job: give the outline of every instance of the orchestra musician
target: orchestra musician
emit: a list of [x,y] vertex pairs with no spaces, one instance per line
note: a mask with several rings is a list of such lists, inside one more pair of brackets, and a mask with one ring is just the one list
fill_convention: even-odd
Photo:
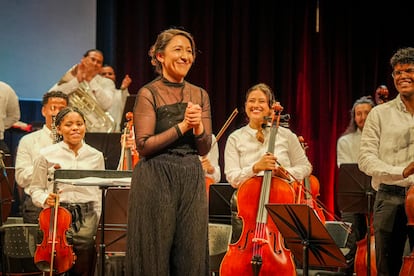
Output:
[[45,123],[41,129],[31,133],[27,134],[20,139],[17,149],[15,165],[15,174],[16,182],[20,187],[24,189],[24,200],[22,204],[22,215],[24,223],[38,224],[39,213],[42,209],[42,208],[34,206],[30,196],[30,184],[32,181],[33,167],[35,158],[38,157],[40,150],[45,147],[53,144],[53,138],[52,129],[53,117],[56,116],[59,111],[67,106],[69,101],[68,97],[65,93],[58,91],[51,91],[44,94],[42,100],[42,106],[41,113],[45,119]]
[[[312,167],[297,137],[290,129],[280,126],[276,136],[274,153],[267,153],[268,139],[271,130],[262,127],[266,122],[264,118],[270,116],[272,111],[271,107],[275,99],[272,91],[270,87],[263,83],[258,83],[247,90],[245,101],[245,110],[248,120],[248,124],[230,134],[227,140],[224,154],[225,168],[224,172],[227,180],[234,188],[237,188],[249,179],[255,176],[262,176],[265,170],[272,170],[274,176],[282,176],[280,169],[280,165],[287,170],[299,181],[310,175],[312,171]],[[232,242],[238,241],[241,231],[240,219],[234,218],[233,212],[232,223]]]
[[[375,105],[371,98],[366,96],[364,96],[355,101],[350,112],[350,121],[348,127],[338,140],[337,143],[337,165],[339,168],[341,164],[350,163],[357,163],[359,151],[361,135],[368,114]],[[357,249],[357,242],[363,239],[367,233],[367,216],[363,213],[359,213],[341,212],[341,218],[343,221],[352,223],[351,233],[349,234],[346,247],[351,250],[346,255],[347,264],[346,273],[351,276],[354,272],[354,266],[355,256]]]
[[[112,91],[114,92],[112,105],[108,111],[113,117],[115,123],[115,127],[114,132],[120,132],[122,127],[121,125],[124,108],[127,98],[130,94],[128,88],[132,81],[128,74],[126,74],[123,79],[121,85],[119,89],[113,89]],[[100,75],[106,78],[111,79],[116,85],[116,75],[114,70],[112,66],[106,64],[101,67]]]
[[40,150],[39,155],[35,160],[33,169],[32,182],[30,186],[31,197],[35,205],[39,207],[46,208],[51,207],[55,205],[56,199],[60,202],[59,206],[63,207],[70,211],[72,218],[72,223],[67,235],[68,239],[73,241],[73,249],[76,255],[76,261],[72,268],[66,273],[71,276],[87,276],[94,275],[97,253],[95,246],[95,238],[101,211],[101,203],[99,186],[77,186],[69,184],[57,183],[57,193],[53,193],[54,182],[53,173],[56,167],[63,169],[104,170],[105,168],[103,153],[90,146],[84,142],[85,130],[86,132],[85,120],[82,113],[77,108],[71,107],[66,107],[59,112],[56,116],[55,122],[57,135],[63,140]]
[[206,181],[212,181],[212,183],[216,183],[220,182],[221,178],[221,173],[219,163],[219,151],[217,142],[216,138],[214,134],[212,134],[212,144],[211,148],[209,152],[206,156],[200,156],[200,160],[206,177]]
[[398,275],[402,266],[404,250],[407,238],[410,242],[410,252],[413,247],[414,233],[413,228],[407,225],[407,215],[405,211],[406,193],[408,187],[414,185],[414,126],[413,122],[414,108],[414,47],[399,48],[390,59],[394,84],[398,94],[395,98],[383,104],[375,106],[368,115],[362,132],[358,162],[359,169],[372,178],[371,184],[373,189],[377,191],[373,208],[373,222],[375,241],[376,264],[378,275]]

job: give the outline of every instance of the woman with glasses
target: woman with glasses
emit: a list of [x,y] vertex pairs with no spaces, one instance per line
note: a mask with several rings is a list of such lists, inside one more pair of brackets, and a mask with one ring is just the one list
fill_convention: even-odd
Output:
[[375,237],[376,262],[378,275],[399,275],[402,263],[405,244],[408,236],[410,241],[414,241],[414,230],[407,226],[407,216],[405,212],[405,205],[407,188],[414,184],[414,48],[401,48],[390,58],[390,63],[393,69],[392,75],[394,80],[394,85],[399,93],[394,99],[373,108],[368,115],[363,130],[360,145],[360,152],[358,160],[359,168],[368,175],[372,176],[372,186],[377,192],[374,204],[373,224]]

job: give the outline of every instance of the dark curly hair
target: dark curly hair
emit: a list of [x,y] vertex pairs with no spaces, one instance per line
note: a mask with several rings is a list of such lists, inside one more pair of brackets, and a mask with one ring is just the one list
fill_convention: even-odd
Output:
[[393,68],[398,64],[414,64],[414,48],[412,47],[405,47],[407,48],[402,48],[396,51],[394,55],[392,57],[391,56],[390,63]]

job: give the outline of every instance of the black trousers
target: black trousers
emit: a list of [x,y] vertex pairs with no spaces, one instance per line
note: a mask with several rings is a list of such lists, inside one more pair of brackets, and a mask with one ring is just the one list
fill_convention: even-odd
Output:
[[408,238],[410,242],[410,250],[413,246],[414,232],[412,228],[407,226],[407,216],[405,210],[406,188],[398,186],[392,185],[381,184],[375,198],[374,207],[373,224],[375,236],[375,249],[378,276],[398,276],[402,265],[405,244]]

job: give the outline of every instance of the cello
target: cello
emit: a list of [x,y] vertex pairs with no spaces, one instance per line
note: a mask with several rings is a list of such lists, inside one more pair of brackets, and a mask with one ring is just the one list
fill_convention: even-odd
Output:
[[74,264],[76,259],[76,255],[73,251],[73,245],[68,244],[66,237],[66,233],[69,229],[72,221],[72,214],[66,209],[59,206],[59,197],[57,193],[56,182],[54,182],[53,188],[53,192],[57,195],[55,199],[55,205],[42,210],[39,215],[39,226],[43,234],[42,242],[36,246],[34,257],[34,262],[38,269],[44,272],[49,272],[50,276],[63,273],[69,270]]
[[[408,190],[406,196],[405,206],[405,210],[407,217],[407,225],[411,227],[414,226],[414,189],[412,185]],[[409,255],[403,257],[403,263],[400,272],[399,276],[409,276],[414,275],[414,248]]]
[[[230,244],[220,266],[220,270],[219,274],[223,276],[244,275],[262,275],[280,275],[296,275],[296,270],[290,250],[285,248],[283,238],[274,223],[267,223],[270,219],[265,206],[268,203],[294,203],[295,199],[295,193],[291,185],[286,180],[276,177],[272,177],[272,170],[266,170],[263,177],[259,176],[253,177],[246,181],[238,188],[237,197],[237,202],[238,216],[243,220],[243,231],[238,241],[234,244]],[[275,104],[273,108],[276,113],[272,116],[268,152],[274,152],[275,140],[279,125],[280,115],[282,108],[279,104]]]

